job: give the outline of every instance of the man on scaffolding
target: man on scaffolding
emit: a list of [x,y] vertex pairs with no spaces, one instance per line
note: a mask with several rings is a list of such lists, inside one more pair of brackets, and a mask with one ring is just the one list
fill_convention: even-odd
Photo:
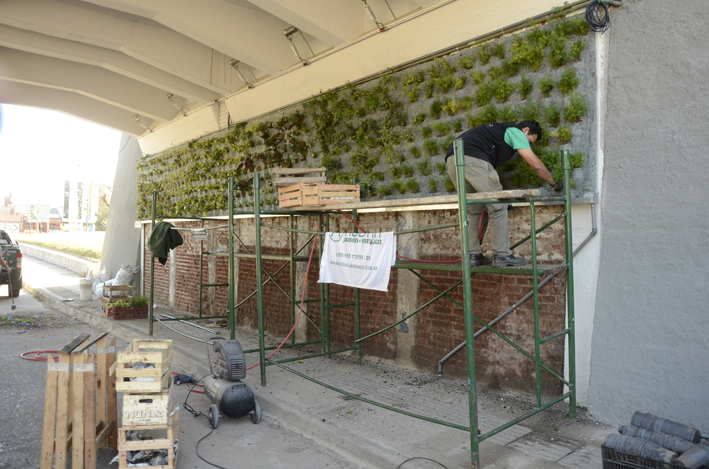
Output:
[[[541,179],[554,186],[554,179],[547,168],[531,149],[530,144],[537,141],[542,132],[541,125],[536,121],[526,120],[517,124],[511,123],[490,123],[463,132],[458,138],[463,139],[465,167],[466,193],[503,191],[503,188],[495,169],[514,156],[517,151],[521,157]],[[524,258],[515,256],[511,253],[507,211],[508,204],[468,204],[468,211],[472,221],[469,225],[470,266],[491,265],[495,267],[521,266],[527,264]],[[486,208],[491,226],[491,241],[493,253],[492,260],[482,254],[481,241],[488,224],[483,222],[480,238],[478,232],[478,222]],[[457,182],[455,158],[449,158],[454,152],[452,143],[448,149],[445,156],[447,171],[457,189]],[[554,189],[561,191],[561,180]]]

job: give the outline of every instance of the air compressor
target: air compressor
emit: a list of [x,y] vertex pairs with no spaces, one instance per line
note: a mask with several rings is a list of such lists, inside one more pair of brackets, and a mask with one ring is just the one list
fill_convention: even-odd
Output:
[[[251,389],[241,381],[246,375],[245,355],[240,344],[237,340],[227,340],[221,337],[214,337],[204,340],[211,373],[204,380],[204,392],[212,403],[209,407],[208,418],[213,429],[218,427],[220,415],[231,418],[239,418],[249,415],[252,423],[257,424],[261,421],[261,409]],[[208,341],[212,341],[213,350],[216,355],[216,370],[212,365]]]

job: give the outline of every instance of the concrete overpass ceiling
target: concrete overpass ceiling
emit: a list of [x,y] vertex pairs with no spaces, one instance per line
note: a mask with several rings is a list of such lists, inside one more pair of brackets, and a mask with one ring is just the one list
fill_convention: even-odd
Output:
[[[192,124],[202,132],[213,126],[213,118],[202,118],[201,110],[218,101],[221,109],[228,108],[232,121],[243,120],[328,89],[419,57],[503,25],[548,9],[555,0],[503,0],[493,13],[489,0],[366,0],[366,5],[377,18],[373,21],[362,0],[150,0],[0,0],[0,75],[4,83],[14,82],[25,93],[34,92],[51,100],[51,105],[43,106],[35,99],[26,99],[29,105],[54,109],[61,104],[74,102],[65,112],[136,135],[145,135],[149,131],[173,128],[186,139],[194,138],[188,130]],[[90,112],[79,112],[77,101],[89,107]],[[168,135],[159,142],[172,142],[179,137]],[[379,25],[387,26],[386,34],[378,34]],[[105,108],[116,108],[114,113],[107,113]],[[227,121],[220,117],[218,127]],[[126,119],[121,126],[116,121]]]
[[[149,117],[154,120],[170,121],[178,111],[172,103],[168,100],[164,91],[102,68],[9,49],[0,48],[0,78],[7,80],[70,91]],[[46,73],[49,69],[53,73]]]
[[[141,135],[146,129],[133,120],[134,113],[91,98],[67,91],[56,89],[35,86],[30,84],[12,82],[0,79],[0,103],[11,104],[58,111],[87,121],[100,124],[118,131],[132,135]],[[150,125],[148,120],[145,124]]]

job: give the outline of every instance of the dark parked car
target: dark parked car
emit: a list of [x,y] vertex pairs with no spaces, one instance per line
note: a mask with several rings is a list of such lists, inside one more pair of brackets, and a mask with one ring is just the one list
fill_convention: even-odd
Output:
[[[0,284],[4,285],[8,285],[8,296],[18,297],[22,286],[22,261],[23,255],[18,243],[12,240],[9,234],[3,230],[0,230],[0,244],[1,254],[10,271],[9,272],[4,268],[0,267]],[[10,288],[10,277],[12,281],[12,288]]]

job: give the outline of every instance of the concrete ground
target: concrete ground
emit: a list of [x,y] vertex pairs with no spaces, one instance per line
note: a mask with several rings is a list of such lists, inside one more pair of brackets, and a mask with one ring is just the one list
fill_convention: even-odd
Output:
[[[247,418],[237,420],[223,419],[218,429],[200,445],[200,452],[215,464],[235,467],[307,467],[295,465],[301,459],[311,467],[422,468],[445,467],[450,468],[471,468],[469,436],[467,432],[413,418],[368,404],[328,389],[278,367],[267,367],[267,386],[262,387],[257,367],[245,378],[263,409],[263,423],[254,426]],[[468,422],[466,382],[365,360],[360,367],[351,357],[338,355],[331,358],[316,358],[291,362],[285,365],[292,370],[355,395],[407,411],[466,426]],[[568,406],[558,405],[484,441],[480,448],[482,466],[486,468],[597,468],[601,466],[600,443],[614,429],[582,417],[567,419]],[[133,338],[147,338],[147,320],[114,321],[99,316],[99,300],[79,301],[77,274],[26,256],[24,267],[25,287],[46,305],[94,328],[117,337],[120,346]],[[209,373],[203,341],[212,334],[182,323],[155,324],[154,337],[174,340],[173,370],[199,379]],[[529,396],[514,392],[496,391],[478,386],[481,431],[485,432],[534,409],[534,402]],[[210,467],[196,457],[193,444],[210,430],[205,420],[182,413],[180,423],[181,451],[178,467]],[[33,387],[42,390],[26,404],[36,412],[42,413],[44,366],[32,376]],[[236,336],[246,350],[257,346],[257,336],[253,330],[240,328]],[[60,347],[70,339],[68,332],[53,341],[43,338],[28,348],[35,349]],[[207,411],[209,400],[192,394],[189,402],[197,410]],[[228,339],[228,330],[213,324],[199,323],[212,328]],[[180,386],[175,395],[175,402],[182,402],[187,392]],[[279,351],[280,358],[296,357],[296,350]],[[248,354],[246,363],[250,366],[258,361],[258,354]],[[27,365],[9,360],[4,369]],[[278,345],[278,338],[267,337],[269,344]],[[155,313],[176,313],[158,308]],[[22,410],[17,410],[14,418],[21,419]],[[41,439],[41,435],[32,434],[32,441]],[[2,309],[9,298],[0,300]],[[6,436],[0,431],[0,445]],[[273,434],[261,429],[273,428]],[[18,347],[24,340],[17,338]]]

